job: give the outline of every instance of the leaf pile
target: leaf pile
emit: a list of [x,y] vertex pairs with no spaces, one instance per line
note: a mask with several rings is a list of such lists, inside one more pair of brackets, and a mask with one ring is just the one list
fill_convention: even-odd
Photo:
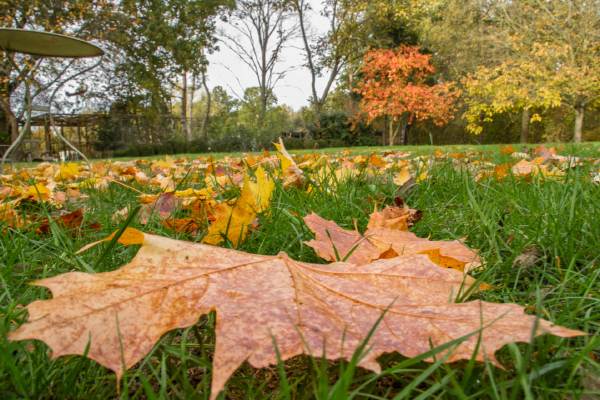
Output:
[[[473,357],[500,365],[493,354],[508,342],[530,342],[534,336],[548,333],[567,338],[583,334],[524,313],[522,306],[478,301],[456,302],[464,294],[486,288],[467,273],[483,265],[480,257],[462,241],[433,241],[408,231],[422,215],[401,202],[380,209],[377,200],[365,231],[348,230],[313,213],[303,219],[316,238],[307,243],[330,265],[316,265],[293,260],[284,253],[272,257],[215,247],[222,244],[237,248],[259,224],[258,216],[269,212],[275,191],[293,186],[303,190],[335,191],[339,183],[358,176],[387,179],[404,189],[432,178],[432,169],[441,162],[471,173],[475,180],[515,178],[530,179],[534,176],[562,179],[562,171],[598,161],[560,157],[550,149],[535,149],[531,154],[502,150],[511,162],[492,164],[483,153],[445,153],[439,150],[431,155],[414,157],[405,151],[353,156],[348,150],[336,155],[307,154],[292,157],[280,140],[275,156],[268,153],[216,160],[209,157],[94,163],[91,168],[77,164],[52,165],[47,163],[0,176],[0,221],[10,229],[26,229],[32,222],[21,209],[31,203],[50,207],[60,214],[52,222],[71,228],[83,224],[86,191],[103,191],[115,184],[136,192],[140,210],[138,223],[151,229],[153,221],[204,243],[180,241],[127,228],[117,240],[124,245],[142,245],[133,260],[115,271],[94,274],[71,272],[34,282],[51,290],[53,298],[28,304],[29,320],[11,333],[10,340],[39,339],[50,345],[54,357],[70,354],[85,355],[115,372],[119,377],[147,355],[165,332],[194,325],[202,315],[216,310],[216,348],[213,361],[211,398],[216,398],[230,376],[245,361],[258,368],[277,363],[277,350],[283,360],[302,354],[348,360],[376,326],[360,366],[378,372],[377,358],[384,353],[397,351],[410,358],[457,339],[459,343],[440,355],[445,363]],[[115,223],[129,214],[131,206],[113,212]]]

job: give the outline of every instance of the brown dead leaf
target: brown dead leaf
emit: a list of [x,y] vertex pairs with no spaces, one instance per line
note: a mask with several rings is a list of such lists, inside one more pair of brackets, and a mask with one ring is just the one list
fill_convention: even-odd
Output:
[[509,155],[515,152],[516,151],[512,145],[506,145],[502,147],[501,146],[500,153],[505,155]]
[[25,218],[16,211],[17,201],[12,202],[0,203],[0,223],[6,223],[8,227],[15,228],[21,228],[27,224]]
[[330,359],[349,359],[383,314],[383,318],[371,339],[367,352],[358,364],[375,372],[381,369],[376,359],[383,353],[397,351],[408,357],[414,357],[451,340],[470,335],[454,347],[437,356],[447,362],[465,359],[487,360],[498,365],[494,352],[509,342],[529,342],[532,336],[547,333],[565,337],[582,336],[582,332],[561,327],[523,312],[523,308],[514,304],[499,304],[474,301],[458,304],[452,302],[464,282],[464,274],[448,269],[438,268],[425,257],[417,255],[378,261],[361,267],[346,263],[336,263],[325,266],[298,262],[281,253],[277,256],[262,256],[227,249],[175,240],[135,231],[124,235],[144,244],[132,261],[116,271],[94,274],[72,272],[34,282],[51,290],[53,298],[28,304],[29,321],[10,334],[10,340],[38,339],[47,343],[53,351],[52,357],[84,354],[115,372],[119,378],[147,354],[165,332],[194,325],[202,314],[216,311],[216,345],[213,362],[211,399],[215,399],[233,372],[245,361],[258,369],[278,362],[274,342],[283,360],[302,354],[326,355]]
[[514,259],[512,266],[518,268],[529,268],[535,265],[539,261],[541,257],[541,251],[537,246],[533,245],[525,248],[521,254]]
[[391,250],[398,256],[425,254],[429,256],[432,261],[441,266],[452,268],[462,271],[468,271],[481,265],[481,262],[476,252],[472,250],[459,240],[447,241],[432,241],[428,239],[418,237],[413,232],[377,227],[370,228],[362,236],[359,232],[345,230],[332,221],[328,221],[313,213],[304,218],[305,223],[315,234],[315,239],[305,243],[314,249],[321,258],[330,261],[343,260],[354,264],[361,265],[382,258],[383,253],[389,258]]
[[192,218],[170,218],[162,221],[162,225],[177,232],[184,233],[192,234],[196,234],[202,229],[202,225],[196,220]]
[[529,176],[537,172],[539,169],[538,165],[530,161],[524,159],[519,161],[519,162],[512,166],[511,171],[514,175],[519,176]]
[[303,218],[306,224],[315,235],[315,239],[305,243],[309,246],[313,248],[319,257],[332,262],[344,260],[354,264],[361,265],[366,264],[374,260],[379,259],[386,250],[381,250],[367,240],[357,231],[346,230],[338,226],[335,222],[324,219],[314,213],[312,213]]
[[422,212],[418,210],[412,209],[407,206],[400,207],[396,206],[389,206],[380,211],[381,212],[375,211],[371,214],[368,224],[368,229],[377,228],[383,228],[401,230],[407,230],[422,217]]
[[[76,229],[80,227],[83,221],[83,211],[81,208],[74,211],[61,214],[53,220],[60,226],[64,228],[69,230]],[[36,232],[42,234],[47,234],[50,230],[50,222],[46,217],[40,224]]]
[[374,167],[377,168],[384,168],[388,165],[387,164],[380,156],[374,153],[369,156],[368,163],[369,165]]
[[139,213],[140,223],[144,225],[147,224],[151,215],[155,213],[161,221],[167,218],[181,205],[181,200],[172,192],[167,192],[159,195],[155,200],[143,205]]

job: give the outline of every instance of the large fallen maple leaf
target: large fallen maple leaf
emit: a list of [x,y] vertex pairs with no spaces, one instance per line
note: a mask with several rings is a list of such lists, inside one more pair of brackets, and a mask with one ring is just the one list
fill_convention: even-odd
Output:
[[481,265],[478,254],[459,240],[447,241],[434,241],[416,236],[413,232],[403,230],[411,216],[409,209],[396,208],[391,207],[381,212],[374,212],[371,217],[367,231],[362,235],[357,231],[346,230],[338,226],[335,222],[326,220],[314,213],[304,217],[304,221],[315,235],[315,239],[307,242],[308,246],[312,247],[321,258],[330,261],[345,261],[359,265],[365,264],[377,259],[416,254],[426,254],[438,265],[452,268],[462,271],[467,271]]
[[359,361],[361,366],[378,372],[380,368],[375,359],[383,353],[397,351],[409,357],[419,355],[438,345],[472,334],[446,354],[448,362],[474,357],[478,360],[487,359],[497,365],[494,352],[507,343],[515,341],[528,342],[536,335],[546,333],[567,337],[583,334],[524,313],[522,307],[514,304],[498,304],[475,301],[459,304],[451,303],[460,289],[474,282],[456,270],[438,268],[422,255],[409,256],[375,262],[361,267],[345,263],[317,265],[294,261],[282,252],[277,256],[255,255],[233,250],[175,240],[127,229],[118,241],[125,244],[143,244],[136,257],[128,264],[115,271],[95,274],[72,272],[34,282],[51,290],[54,298],[28,304],[29,321],[10,334],[10,340],[41,339],[52,348],[54,357],[70,354],[85,355],[116,372],[119,377],[148,353],[165,332],[194,325],[201,315],[216,310],[216,345],[213,363],[211,399],[215,399],[233,372],[245,361],[258,368],[277,363],[275,342],[283,360],[302,354],[349,359],[383,314],[383,318],[371,338],[369,352]]

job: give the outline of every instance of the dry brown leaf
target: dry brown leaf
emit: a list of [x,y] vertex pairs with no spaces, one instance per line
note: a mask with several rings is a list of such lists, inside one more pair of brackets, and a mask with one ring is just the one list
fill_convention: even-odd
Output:
[[340,227],[333,221],[326,220],[314,213],[312,213],[303,218],[305,223],[315,235],[315,239],[306,242],[307,245],[313,248],[319,257],[331,262],[340,261],[347,261],[351,263],[359,265],[366,264],[374,260],[379,259],[384,252],[364,238],[359,232],[347,230]]
[[355,231],[346,230],[338,226],[335,222],[326,220],[313,213],[304,218],[305,223],[315,234],[315,239],[307,242],[308,246],[312,247],[321,258],[330,261],[343,260],[354,264],[361,265],[377,259],[416,254],[426,254],[438,265],[464,271],[468,271],[481,265],[481,262],[476,252],[470,249],[460,241],[433,241],[416,236],[413,232],[378,227],[370,228],[362,235]]
[[17,228],[21,228],[26,225],[26,221],[24,217],[18,213],[15,208],[19,204],[15,201],[11,201],[13,202],[0,203],[0,223],[6,223],[8,227]]
[[139,213],[140,224],[147,224],[151,216],[155,213],[161,221],[167,218],[181,205],[181,200],[172,192],[168,192],[159,194],[157,198],[150,202],[143,205]]
[[211,399],[215,399],[232,373],[246,360],[257,369],[277,363],[274,341],[283,360],[302,354],[325,355],[330,359],[349,359],[385,311],[384,317],[371,339],[369,350],[358,365],[374,371],[381,370],[376,360],[381,354],[396,351],[408,357],[417,356],[439,345],[470,334],[467,338],[448,351],[446,362],[475,357],[480,361],[486,359],[497,365],[494,352],[509,342],[529,342],[533,336],[545,333],[568,337],[584,334],[525,314],[522,307],[514,304],[499,304],[476,301],[458,304],[452,302],[464,282],[464,274],[448,269],[438,268],[425,257],[418,255],[378,261],[361,267],[346,263],[336,263],[325,266],[296,262],[283,253],[276,256],[255,255],[233,250],[175,240],[129,229],[119,241],[123,243],[143,244],[135,258],[128,264],[115,271],[95,274],[71,272],[34,283],[52,290],[53,298],[28,304],[29,321],[10,334],[10,340],[39,339],[47,343],[53,351],[53,357],[72,354],[84,354],[122,376],[124,369],[132,367],[148,353],[163,334],[173,329],[193,326],[201,315],[216,310],[216,344],[213,362]]
[[[67,229],[75,229],[80,227],[83,221],[83,211],[81,208],[74,211],[62,214],[54,218],[54,222],[60,226]],[[40,224],[36,232],[44,234],[49,233],[50,229],[50,221],[46,217]]]
[[542,255],[540,250],[536,245],[532,245],[526,247],[521,254],[514,259],[512,266],[518,268],[530,268],[540,261]]
[[536,173],[539,169],[538,165],[532,162],[523,159],[511,167],[511,171],[514,175],[519,176],[529,176]]
[[500,153],[505,155],[509,155],[515,152],[516,151],[513,146],[509,144],[509,145],[502,146],[500,150]]
[[367,227],[368,229],[377,228],[383,228],[401,230],[406,231],[420,219],[422,215],[421,211],[404,206],[401,207],[397,206],[387,206],[381,212],[375,211],[371,214]]
[[170,218],[162,221],[162,225],[168,228],[181,233],[196,234],[201,230],[203,225],[197,220],[193,218]]
[[365,232],[365,237],[378,248],[382,250],[393,249],[399,256],[415,254],[425,254],[429,256],[432,261],[441,266],[455,269],[467,272],[480,266],[481,262],[476,252],[468,247],[462,242],[458,240],[444,241],[435,241],[424,238],[420,238],[413,233],[408,231],[401,231],[382,228],[370,229]]

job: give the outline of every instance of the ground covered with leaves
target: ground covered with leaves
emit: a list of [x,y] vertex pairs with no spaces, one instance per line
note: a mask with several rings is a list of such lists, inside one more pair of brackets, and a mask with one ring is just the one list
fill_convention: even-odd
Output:
[[[169,330],[140,360],[129,366],[127,349],[116,350],[122,361],[123,376],[117,386],[115,374],[86,357],[71,355],[54,358],[45,342],[32,340],[13,341],[15,333],[53,313],[62,323],[74,309],[89,306],[83,297],[39,313],[48,302],[36,302],[38,308],[23,308],[36,300],[53,298],[47,289],[29,285],[33,281],[58,276],[73,277],[97,275],[60,275],[68,272],[101,273],[140,263],[140,257],[156,257],[157,248],[172,248],[182,256],[199,252],[197,264],[217,264],[221,258],[250,257],[255,262],[287,263],[286,259],[258,257],[284,253],[310,273],[367,268],[373,263],[390,263],[399,256],[412,257],[430,273],[454,278],[468,272],[467,283],[475,289],[462,292],[453,306],[464,307],[476,300],[492,303],[517,303],[529,314],[588,335],[566,338],[542,334],[530,344],[509,343],[480,363],[476,339],[472,357],[450,363],[449,348],[460,348],[463,337],[446,342],[432,338],[428,352],[409,358],[390,350],[378,358],[381,373],[365,369],[370,344],[379,345],[377,335],[355,346],[345,360],[334,361],[298,355],[287,360],[277,353],[270,367],[254,368],[246,362],[228,379],[221,398],[488,398],[492,399],[589,398],[600,395],[599,328],[600,153],[598,146],[520,148],[515,147],[428,148],[288,154],[280,144],[270,153],[212,158],[207,156],[55,165],[46,164],[6,171],[0,177],[0,285],[0,395],[4,398],[209,398],[214,380],[215,344],[220,338],[215,332],[219,308],[181,329]],[[429,282],[388,285],[397,295],[426,303],[442,295],[431,274]],[[263,309],[246,300],[238,305],[246,331],[233,338],[231,353],[263,325]],[[382,286],[382,305],[390,299],[380,278],[363,283],[368,289]],[[417,332],[411,332],[394,343],[417,343]],[[102,362],[89,344],[78,352]],[[174,261],[156,265],[167,277]],[[88,243],[109,238],[84,252],[77,251]],[[220,247],[189,247],[189,242],[201,242]],[[130,345],[128,336],[117,335],[121,347]],[[48,324],[40,335],[51,335],[54,326]],[[70,353],[53,345],[54,355]],[[393,229],[394,233],[378,234],[378,228]],[[369,296],[355,287],[352,296]],[[352,317],[359,326],[364,311]],[[128,283],[135,290],[148,282]],[[251,282],[258,274],[238,278]],[[92,300],[101,303],[106,290]],[[230,253],[226,248],[236,248],[246,253]],[[256,292],[268,292],[272,287],[262,287]],[[369,326],[380,323],[368,317]],[[128,321],[120,322],[126,334]]]

